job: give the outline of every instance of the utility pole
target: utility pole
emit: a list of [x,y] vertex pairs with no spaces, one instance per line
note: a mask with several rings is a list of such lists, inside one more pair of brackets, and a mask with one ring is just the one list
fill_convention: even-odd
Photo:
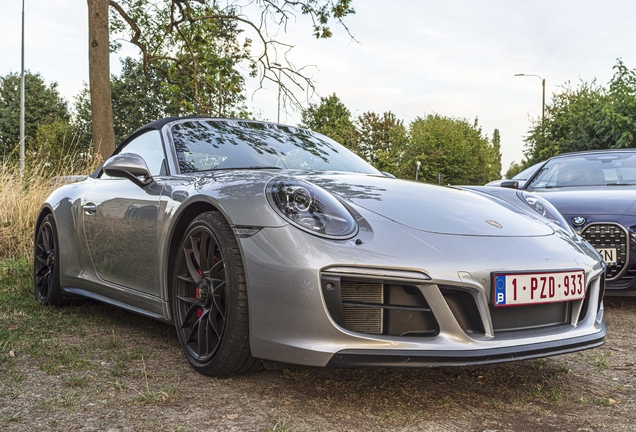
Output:
[[20,106],[20,137],[19,141],[20,163],[20,176],[24,177],[25,161],[25,78],[24,63],[25,65],[24,56],[24,18],[25,14],[24,9],[25,0],[22,0],[22,24],[21,47],[21,83]]

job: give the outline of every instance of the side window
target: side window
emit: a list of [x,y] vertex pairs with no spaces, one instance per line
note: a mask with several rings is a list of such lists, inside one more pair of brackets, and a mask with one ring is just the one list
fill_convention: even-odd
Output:
[[[154,176],[167,175],[166,161],[162,142],[160,132],[156,130],[151,130],[137,137],[124,146],[119,153],[134,153],[140,155],[146,163],[150,172]],[[104,172],[100,178],[104,179],[109,178]]]

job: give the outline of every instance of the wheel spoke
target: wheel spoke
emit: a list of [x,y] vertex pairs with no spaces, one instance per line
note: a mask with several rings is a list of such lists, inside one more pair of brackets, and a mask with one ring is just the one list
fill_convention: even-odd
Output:
[[209,316],[209,312],[205,312],[199,320],[197,340],[199,356],[204,357],[208,352],[208,339],[207,334],[209,330],[206,324],[207,318]]
[[201,256],[200,258],[201,250],[201,244],[199,240],[192,235],[191,234],[190,239],[192,255],[194,258],[199,269],[201,268]]
[[198,303],[198,299],[189,297],[180,296],[176,296],[176,298],[190,305],[192,304],[196,304]]
[[190,328],[190,321],[192,317],[196,312],[199,308],[199,307],[195,305],[191,305],[188,309],[184,318],[180,326],[181,329]]
[[44,225],[42,233],[43,235],[43,245],[47,254],[51,252],[52,249],[51,244],[51,236],[50,229],[48,225]]
[[209,263],[210,258],[209,245],[214,244],[214,243],[210,235],[207,231],[202,231],[201,237],[200,248],[200,259],[201,257],[200,267],[203,273],[208,273],[210,266],[210,261]]
[[37,276],[43,276],[48,272],[50,272],[49,266],[43,265],[37,270],[36,275]]
[[198,336],[198,332],[200,324],[200,320],[197,320],[192,327],[191,330],[190,334],[187,340],[186,344],[189,344],[195,342],[195,337]]
[[50,283],[50,272],[49,272],[44,275],[42,279],[41,290],[41,295],[43,298],[47,296],[49,291]]
[[194,284],[195,283],[193,279],[190,276],[186,275],[178,275],[177,277],[178,279],[188,283]]
[[[222,335],[222,326],[220,329],[218,324],[215,319],[217,314],[209,313],[208,321],[208,325],[211,326],[215,333],[218,340],[220,340]],[[224,317],[223,320],[224,322]]]
[[192,261],[191,256],[193,255],[193,251],[185,248],[183,248],[185,258],[185,262],[189,273],[195,284],[198,284],[202,279],[201,275],[200,275]]
[[215,295],[214,294],[213,299],[214,310],[220,315],[223,320],[225,320],[225,309],[223,304],[221,301],[220,296]]
[[220,260],[212,266],[209,273],[212,280],[224,280],[224,273],[222,276],[221,271],[222,269],[223,271],[224,265],[223,260]]

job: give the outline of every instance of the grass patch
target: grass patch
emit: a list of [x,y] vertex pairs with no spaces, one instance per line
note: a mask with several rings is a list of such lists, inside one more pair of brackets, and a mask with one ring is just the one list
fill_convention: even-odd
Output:
[[611,355],[611,351],[605,351],[607,352],[600,353],[594,358],[593,363],[597,368],[600,371],[607,369],[611,367],[611,364],[609,360],[609,356]]

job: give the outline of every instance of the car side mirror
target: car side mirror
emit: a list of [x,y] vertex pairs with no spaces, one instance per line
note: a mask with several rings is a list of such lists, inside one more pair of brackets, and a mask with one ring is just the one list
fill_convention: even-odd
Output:
[[150,184],[154,181],[150,172],[143,158],[137,154],[131,153],[121,153],[110,158],[104,163],[103,168],[104,172],[109,176],[114,177],[122,177],[130,180],[137,185],[142,188]]
[[507,181],[503,181],[500,183],[500,187],[507,188],[515,189],[519,189],[519,182],[514,180],[509,180]]

